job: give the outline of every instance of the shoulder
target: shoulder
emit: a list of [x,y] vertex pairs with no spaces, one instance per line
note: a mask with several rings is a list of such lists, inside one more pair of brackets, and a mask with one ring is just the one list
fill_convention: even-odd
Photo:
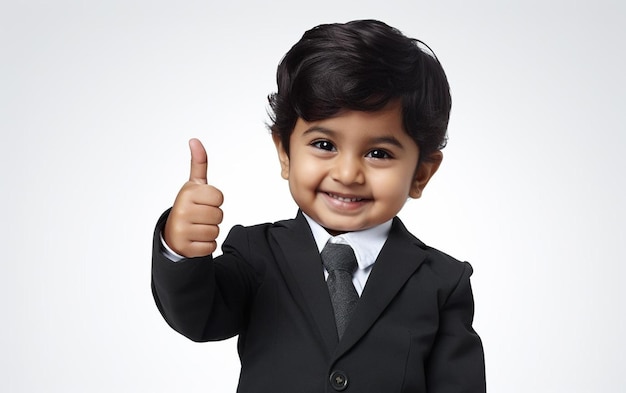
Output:
[[412,248],[422,261],[421,270],[428,270],[433,276],[433,278],[447,282],[454,285],[464,277],[469,278],[473,271],[471,265],[466,261],[460,260],[440,250],[426,244],[410,232],[404,225],[400,219],[396,217],[393,222],[392,229],[390,236],[398,237],[403,239],[405,246]]
[[239,248],[248,246],[261,247],[270,246],[281,233],[286,233],[288,238],[296,238],[295,234],[310,233],[310,229],[304,218],[299,213],[296,218],[283,220],[270,223],[264,223],[247,226],[239,225],[232,227],[224,242],[224,247],[228,248],[233,245]]
[[294,249],[299,252],[310,247],[314,247],[314,241],[309,227],[304,218],[296,217],[297,218],[268,223],[257,224],[249,226],[235,225],[230,231],[222,245],[222,254],[219,258],[219,263],[229,263],[232,259],[254,268],[258,275],[264,275],[268,267],[277,265],[277,256],[286,253],[292,255]]
[[252,225],[236,225],[232,227],[227,237],[227,238],[244,236],[249,237],[260,237],[258,236],[267,237],[270,233],[284,229],[293,229],[302,226],[302,221],[301,223],[298,217],[293,219],[287,219],[274,222],[261,223]]
[[230,231],[228,237],[235,236],[243,236],[241,235],[257,237],[261,236],[265,237],[273,233],[284,232],[292,232],[300,234],[304,234],[312,232],[304,216],[301,211],[298,211],[296,217],[291,219],[286,219],[270,223],[264,223],[247,226],[239,225],[234,226]]
[[460,260],[430,246],[424,245],[424,250],[429,256],[425,259],[423,269],[429,270],[432,275],[432,279],[439,284],[441,288],[451,291],[455,290],[459,286],[468,285],[473,271],[472,267],[469,262]]

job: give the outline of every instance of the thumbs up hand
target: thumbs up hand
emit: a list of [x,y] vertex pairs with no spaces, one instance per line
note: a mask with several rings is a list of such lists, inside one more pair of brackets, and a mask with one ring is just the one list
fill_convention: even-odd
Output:
[[188,258],[209,255],[217,249],[216,239],[219,233],[219,226],[223,217],[223,213],[220,207],[223,202],[223,195],[219,189],[207,184],[207,154],[201,142],[197,139],[191,139],[189,143],[191,154],[191,164],[189,181],[184,184],[178,194],[166,223],[163,234],[165,242],[172,250],[181,255]]

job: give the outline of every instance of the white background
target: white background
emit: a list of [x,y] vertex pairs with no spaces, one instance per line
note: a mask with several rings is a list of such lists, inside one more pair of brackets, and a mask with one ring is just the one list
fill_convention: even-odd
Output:
[[170,329],[158,314],[150,293],[150,256],[153,225],[188,176],[188,138],[201,137],[209,152],[209,180],[225,193],[223,235],[235,223],[250,224],[292,217],[297,212],[282,178],[271,140],[264,126],[267,94],[275,90],[274,75],[280,58],[305,30],[321,23],[376,17],[429,44],[441,59],[452,87],[453,109],[444,164],[420,200],[409,202],[400,215],[410,229],[424,241],[474,265],[475,325],[485,344],[489,392],[625,392],[626,271],[624,190],[626,101],[624,72],[625,4],[621,1],[314,1],[223,2],[105,1],[4,1],[0,7],[0,201],[1,205],[0,342],[0,390],[7,392],[233,392],[239,371],[234,341],[200,344],[190,342]]

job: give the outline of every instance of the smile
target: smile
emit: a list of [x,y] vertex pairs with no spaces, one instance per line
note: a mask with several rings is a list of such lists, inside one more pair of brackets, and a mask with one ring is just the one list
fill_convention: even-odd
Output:
[[332,198],[338,200],[342,202],[358,202],[363,200],[363,198],[355,197],[344,197],[334,194],[330,193],[326,193]]

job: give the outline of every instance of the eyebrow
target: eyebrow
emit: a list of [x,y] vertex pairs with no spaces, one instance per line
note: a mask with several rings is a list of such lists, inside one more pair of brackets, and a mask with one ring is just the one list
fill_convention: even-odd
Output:
[[[387,144],[392,145],[404,150],[403,144],[396,138],[392,136],[380,136],[372,139],[368,141],[373,144]],[[339,132],[324,127],[318,126],[312,126],[303,132],[303,136],[307,135],[314,132],[318,132],[327,135],[331,137],[336,136]]]

